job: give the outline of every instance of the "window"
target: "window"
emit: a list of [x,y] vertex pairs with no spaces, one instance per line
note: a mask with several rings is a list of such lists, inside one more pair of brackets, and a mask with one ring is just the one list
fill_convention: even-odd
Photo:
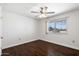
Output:
[[55,21],[52,21],[48,22],[48,26],[47,24],[48,28],[47,26],[49,32],[54,32],[59,33],[68,31],[67,30],[67,20],[65,19],[61,20],[56,21],[58,20]]

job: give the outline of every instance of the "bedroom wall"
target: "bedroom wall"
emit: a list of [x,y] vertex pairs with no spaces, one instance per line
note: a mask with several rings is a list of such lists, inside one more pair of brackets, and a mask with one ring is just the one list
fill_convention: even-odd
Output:
[[4,40],[3,38],[2,42],[2,49],[10,47],[21,44],[31,41],[36,40],[38,35],[36,34],[38,34],[37,31],[37,20],[32,19],[25,16],[19,15],[19,14],[7,11],[4,11],[3,9],[3,18],[2,23],[3,27],[2,25],[3,33]]
[[0,56],[1,54],[1,41],[2,29],[2,21],[1,16],[2,12],[1,14],[2,8],[0,5]]
[[[79,49],[79,36],[77,35],[79,35],[78,31],[79,33],[79,26],[78,28],[79,22],[79,10],[72,11],[67,13],[61,14],[57,16],[51,18],[39,20],[30,18],[22,15],[20,15],[16,13],[11,12],[3,10],[3,16],[2,23],[3,35],[4,39],[2,41],[2,49],[10,47],[21,44],[31,41],[39,39],[45,40],[50,42],[62,45],[73,48],[78,49]],[[45,21],[50,20],[59,19],[57,18],[61,18],[64,17],[68,17],[67,23],[68,21],[67,26],[68,24],[67,34],[55,34],[53,33],[45,34],[45,29],[46,31],[45,26]],[[75,41],[74,43],[72,42]]]
[[[58,15],[51,18],[45,19],[41,19],[40,24],[40,38],[39,39],[45,40],[50,42],[58,44],[69,47],[74,48],[79,50],[79,9],[69,12]],[[59,34],[51,33],[45,34],[45,33],[46,27],[45,29],[46,24],[45,26],[45,21],[50,20],[54,20],[59,18],[63,18],[61,17],[68,17],[67,22],[67,34]],[[73,41],[74,41],[74,42],[73,43]]]

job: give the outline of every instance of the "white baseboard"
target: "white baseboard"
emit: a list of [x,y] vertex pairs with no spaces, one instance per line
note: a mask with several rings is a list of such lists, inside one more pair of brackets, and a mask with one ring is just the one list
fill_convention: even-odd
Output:
[[57,44],[63,46],[68,47],[74,49],[79,50],[79,47],[72,46],[67,44],[57,42],[46,40],[43,41],[48,41],[48,42]]
[[32,39],[34,40],[30,40],[18,43],[11,45],[3,47],[0,49],[4,49],[12,47],[19,45],[30,42],[38,39]]
[[[53,43],[63,46],[68,47],[74,49],[79,50],[79,47],[72,46],[70,45],[57,42],[47,40],[41,39],[40,40],[47,41],[51,43]],[[7,46],[2,48],[3,49],[15,46],[20,45],[26,43],[33,41],[34,41],[34,40],[31,40],[27,41],[20,43]],[[35,39],[35,40],[39,40],[39,39]]]

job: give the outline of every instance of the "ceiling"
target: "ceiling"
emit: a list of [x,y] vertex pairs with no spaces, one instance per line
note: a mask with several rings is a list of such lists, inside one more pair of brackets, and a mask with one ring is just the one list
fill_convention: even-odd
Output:
[[36,16],[40,14],[31,13],[31,11],[39,11],[39,8],[42,6],[47,6],[48,8],[47,12],[48,11],[54,11],[56,13],[52,14],[51,14],[47,16],[52,16],[62,13],[67,12],[71,10],[74,10],[79,8],[79,4],[77,3],[6,3],[2,4],[4,10],[7,11],[13,12],[19,14],[27,16],[32,18],[36,18],[37,20],[37,17]]

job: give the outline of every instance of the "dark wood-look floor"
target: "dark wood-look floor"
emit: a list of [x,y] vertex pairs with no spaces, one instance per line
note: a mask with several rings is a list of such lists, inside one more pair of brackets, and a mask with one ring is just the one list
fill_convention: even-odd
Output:
[[67,56],[79,56],[79,51],[74,49],[69,48],[55,44],[44,41],[40,40],[35,40],[37,41],[34,41],[24,44],[13,47],[5,49],[2,50],[2,56],[64,56],[62,55]]

